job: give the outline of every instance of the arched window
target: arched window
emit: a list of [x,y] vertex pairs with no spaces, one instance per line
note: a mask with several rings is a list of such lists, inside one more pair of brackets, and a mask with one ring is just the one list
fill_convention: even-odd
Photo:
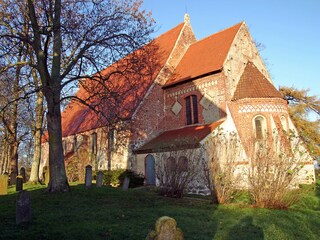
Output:
[[91,134],[91,150],[92,154],[96,154],[97,152],[97,133],[95,132]]
[[174,157],[170,157],[168,158],[167,159],[166,167],[165,171],[166,170],[169,172],[174,172],[176,169],[176,164],[175,159]]
[[254,118],[254,122],[255,138],[258,140],[263,139],[265,137],[266,131],[266,122],[265,118],[261,116],[258,116]]
[[180,156],[178,162],[178,167],[179,171],[183,172],[187,172],[188,170],[188,161],[187,157],[183,156]]
[[186,123],[187,125],[194,124],[198,123],[198,109],[197,96],[195,95],[191,95],[187,97],[186,98]]
[[280,120],[283,128],[283,130],[287,132],[288,130],[287,124],[287,120],[286,117],[282,116],[281,116]]

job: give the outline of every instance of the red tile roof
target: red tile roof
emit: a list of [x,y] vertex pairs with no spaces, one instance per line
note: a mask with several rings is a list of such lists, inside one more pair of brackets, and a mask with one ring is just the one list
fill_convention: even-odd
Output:
[[[98,84],[92,79],[86,79],[77,92],[76,96],[83,100],[88,99],[88,97],[93,95],[92,93],[97,93],[97,97],[90,97],[89,104],[95,107],[99,106],[99,110],[103,109],[104,117],[99,116],[87,106],[81,104],[73,100],[62,113],[62,125],[63,137],[90,130],[106,125],[108,122],[108,118],[113,118],[110,115],[117,111],[121,118],[130,118],[136,108],[155,79],[160,70],[164,65],[171,52],[185,23],[182,23],[169,31],[161,35],[146,46],[156,46],[157,50],[157,54],[151,54],[147,55],[153,60],[148,59],[147,61],[156,61],[152,74],[147,74],[149,70],[142,70],[145,74],[142,76],[136,73],[134,69],[124,69],[135,53],[138,60],[141,54],[139,50],[98,73],[104,77],[118,69],[119,73],[112,75],[106,82],[104,87],[108,88],[109,95],[105,94],[106,100],[101,99],[100,91],[104,91],[100,84]],[[112,94],[118,94],[117,98],[113,98]],[[116,99],[120,102],[112,103]]]
[[175,71],[170,79],[166,83],[163,87],[168,87],[183,82],[188,81],[201,76],[221,70],[229,50],[234,39],[236,35],[243,23],[243,22],[235,25],[196,42],[190,46],[183,58],[178,65]]
[[190,126],[178,129],[167,131],[162,133],[138,149],[135,153],[147,153],[173,149],[176,150],[188,148],[194,148],[199,146],[199,142],[202,140],[220,125],[225,119],[207,125],[195,126]]
[[283,98],[283,97],[280,93],[274,86],[271,82],[269,82],[266,78],[257,68],[252,62],[248,62],[242,75],[238,83],[236,90],[232,99],[233,100],[235,100],[247,98]]

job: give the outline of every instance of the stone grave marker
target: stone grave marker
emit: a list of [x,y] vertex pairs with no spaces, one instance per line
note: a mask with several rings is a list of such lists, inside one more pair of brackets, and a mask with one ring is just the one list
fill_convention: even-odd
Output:
[[23,177],[19,175],[18,177],[17,175],[16,184],[16,191],[22,191],[23,189]]
[[101,187],[103,184],[103,177],[104,175],[102,171],[99,171],[97,174],[97,178],[96,183],[97,187]]
[[20,177],[21,175],[23,179],[23,183],[26,183],[27,181],[25,168],[23,167],[21,167],[20,170]]
[[0,175],[0,195],[6,195],[8,190],[8,174],[2,174],[4,175]]
[[156,222],[155,226],[155,230],[152,231],[147,235],[146,240],[183,240],[184,238],[183,233],[181,229],[177,228],[177,224],[175,220],[175,219],[172,218],[167,216],[164,216],[159,218]]
[[10,175],[10,180],[9,181],[10,185],[15,185],[16,184],[16,180],[17,174],[15,171],[12,171]]
[[16,224],[18,224],[26,222],[30,222],[32,217],[31,210],[31,200],[29,195],[27,191],[23,190],[19,192],[16,204]]
[[123,186],[122,187],[124,191],[128,191],[129,186],[130,182],[130,178],[126,177],[125,177],[123,182]]
[[92,167],[89,165],[87,165],[85,169],[85,187],[87,188],[91,188],[92,186]]

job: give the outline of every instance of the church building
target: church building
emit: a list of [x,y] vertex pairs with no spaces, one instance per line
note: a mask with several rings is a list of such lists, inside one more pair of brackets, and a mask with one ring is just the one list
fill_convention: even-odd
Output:
[[[275,87],[256,46],[244,21],[200,40],[196,39],[191,26],[189,17],[186,13],[184,22],[161,35],[142,48],[98,73],[106,79],[106,91],[94,84],[94,78],[82,81],[76,96],[84,100],[90,99],[91,106],[84,105],[75,100],[71,101],[62,114],[63,141],[66,167],[69,180],[76,179],[75,173],[83,174],[85,165],[90,164],[94,170],[129,169],[144,175],[146,184],[157,185],[161,184],[158,170],[168,159],[186,172],[190,171],[195,163],[199,180],[201,162],[205,161],[209,167],[211,161],[219,161],[209,155],[213,152],[217,153],[218,144],[211,145],[210,141],[223,132],[227,137],[232,133],[238,140],[240,150],[235,152],[233,147],[227,148],[228,153],[238,164],[237,175],[250,167],[252,155],[256,148],[257,142],[265,140],[271,148],[280,148],[294,156],[289,134],[298,134],[288,112],[288,103]],[[312,159],[307,152],[301,162],[302,166],[299,174],[301,183],[313,181],[314,177],[314,168]],[[43,141],[41,171],[48,163],[48,143]],[[205,194],[208,189],[202,185],[200,180],[189,189],[190,192]],[[196,159],[198,164],[190,159],[190,150],[202,152]],[[144,60],[138,67],[124,67],[123,62],[132,64]],[[170,152],[179,152],[179,156],[174,157]],[[277,143],[273,139],[280,139]]]

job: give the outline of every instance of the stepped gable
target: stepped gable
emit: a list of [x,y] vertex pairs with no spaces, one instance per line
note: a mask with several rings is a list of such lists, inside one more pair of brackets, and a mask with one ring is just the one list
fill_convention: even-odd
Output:
[[202,140],[218,127],[222,123],[226,120],[224,119],[205,125],[192,126],[166,131],[162,133],[145,144],[137,150],[135,152],[139,154],[142,153],[148,153],[161,151],[166,150],[172,150],[174,147],[174,150],[192,148],[198,147],[200,141]]
[[181,83],[203,76],[217,72],[222,70],[224,62],[226,58],[232,43],[236,35],[243,23],[243,21],[231,27],[221,31],[203,39],[198,41],[191,45],[173,73],[172,77],[168,80],[164,86],[164,88],[172,86]]
[[[148,65],[149,69],[138,70],[143,73],[143,76],[137,74],[134,68],[127,69],[128,63],[133,58],[139,59],[143,51],[138,50],[96,74],[96,75],[107,76],[115,70],[119,73],[111,75],[105,85],[109,90],[110,94],[117,93],[118,107],[117,111],[122,119],[126,119],[130,118],[134,111],[164,65],[173,49],[183,27],[185,23],[181,23],[176,27],[161,35],[142,48],[144,49],[150,47],[154,52],[147,54],[151,61],[157,61],[155,65],[153,62],[153,68]],[[83,105],[76,101],[71,102],[62,113],[62,125],[63,137],[72,135],[101,127],[108,124],[107,120],[110,114],[114,114],[115,108],[110,109],[111,106],[108,100],[104,102],[100,97],[99,92],[104,90],[96,84],[95,85],[94,76],[90,79],[83,81],[76,95],[79,99],[86,100],[92,106],[103,106],[103,111],[106,116],[99,116],[87,106]],[[97,97],[88,97],[93,95],[89,91],[98,92]],[[138,81],[134,81],[136,78]]]
[[237,85],[237,87],[232,100],[237,100],[247,98],[283,98],[279,91],[275,88],[273,84],[267,80],[267,79],[257,68],[252,62],[248,62],[240,79]]

